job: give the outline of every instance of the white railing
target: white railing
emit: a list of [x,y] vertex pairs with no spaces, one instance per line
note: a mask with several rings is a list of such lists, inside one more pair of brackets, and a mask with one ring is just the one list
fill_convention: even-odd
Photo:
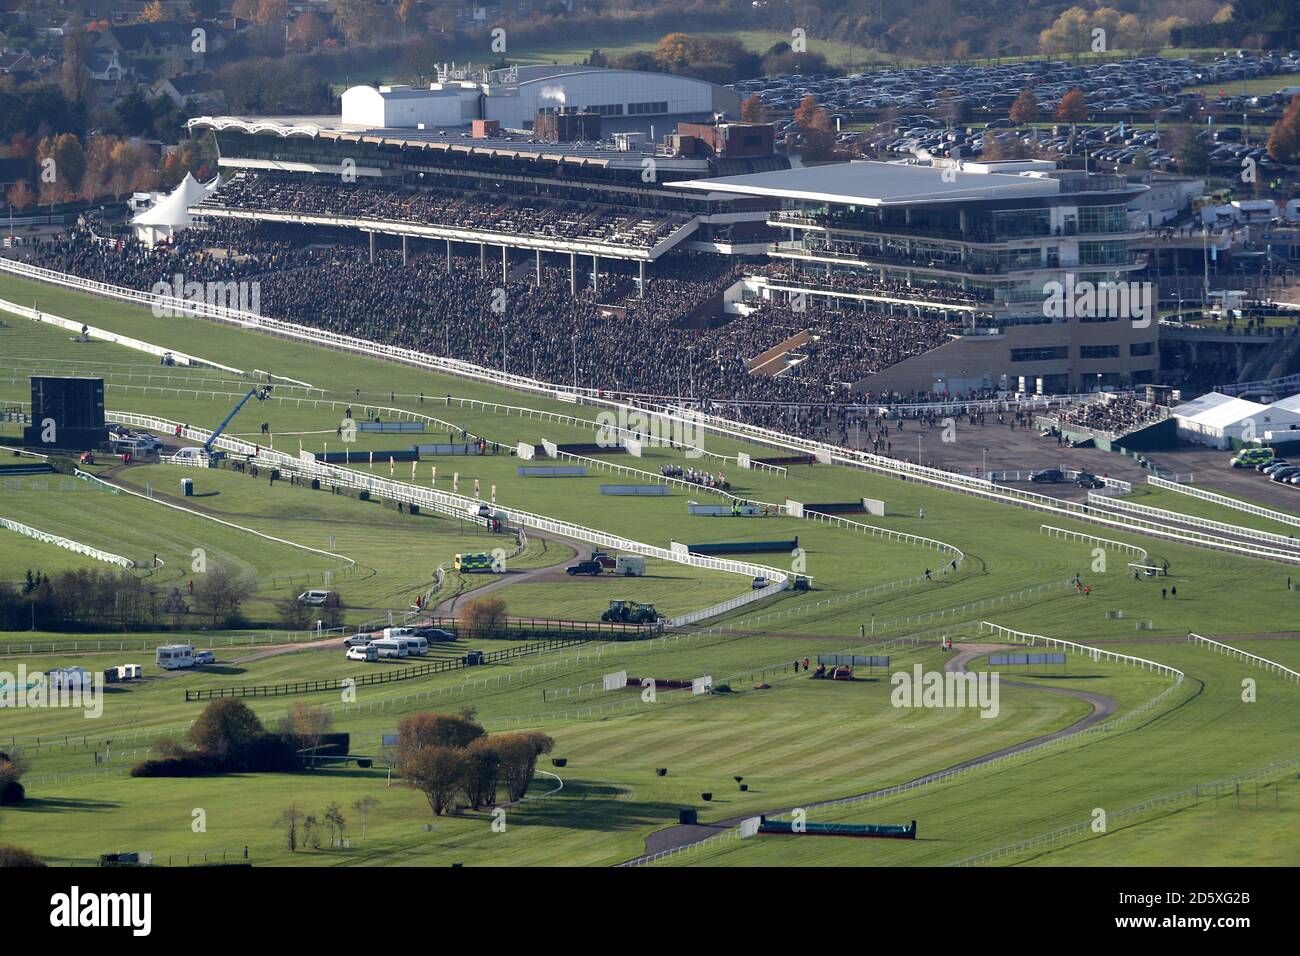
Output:
[[[292,456],[221,435],[213,443],[224,450],[243,456],[255,456],[259,463],[318,480],[459,517],[466,517],[486,503],[479,499],[420,487],[406,482],[376,477],[339,466]],[[684,554],[602,531],[499,505],[493,505],[493,510],[503,512],[511,522],[579,541],[699,568],[741,575],[749,578],[766,577],[780,590],[788,586],[788,573],[779,569],[751,563],[695,554]],[[205,442],[211,437],[211,432],[162,419],[130,413],[109,412],[105,416],[111,420],[168,433],[177,433],[190,440]],[[769,596],[765,589],[743,595],[736,606]]]
[[160,357],[169,355],[180,365],[205,365],[242,375],[241,370],[130,337],[121,335],[76,321],[0,299],[0,309],[35,321],[80,333],[84,324],[89,336],[133,350]]
[[1169,677],[1178,685],[1184,680],[1186,674],[1177,668],[1147,659],[1060,639],[1022,632],[983,620],[979,625],[980,632],[991,631],[999,637],[1034,646],[1040,643],[1045,647],[1055,648],[1086,657],[1095,662],[1104,661],[1132,666]]
[[1276,511],[1206,490],[1184,485],[1149,475],[1147,481],[1150,485],[1204,500],[1226,507],[1300,528],[1300,516]]
[[[899,477],[905,477],[934,486],[1117,528],[1191,544],[1289,563],[1300,563],[1300,558],[1201,536],[1173,533],[1145,522],[1126,522],[1091,514],[1086,506],[1024,491],[995,487],[991,482],[806,439],[697,412],[681,415],[675,407],[651,407],[668,421],[705,429],[741,442],[755,442],[808,454],[818,452],[828,462]],[[462,362],[247,313],[172,297],[163,297],[85,279],[0,258],[0,270],[109,297],[171,308],[183,314],[203,317],[327,347],[381,357],[495,385],[608,408],[644,412],[646,407],[610,401],[591,389],[563,389],[547,383]]]
[[130,559],[57,535],[37,529],[0,515],[0,526],[46,544],[50,544],[101,561],[129,569],[135,567],[135,563]]
[[[127,488],[104,482],[112,487],[116,487],[120,492],[206,520],[212,521],[234,530],[250,534],[268,541],[284,545],[342,562],[349,568],[355,567],[357,563],[353,558],[305,545],[239,525],[206,513],[192,509]],[[76,475],[88,478],[96,478],[77,469]]]
[[1100,545],[1138,556],[1140,561],[1145,562],[1148,557],[1148,552],[1139,546],[1127,543],[1102,538],[1084,533],[1042,524],[1039,529],[1050,537],[1058,537],[1066,540],[1079,541]]
[[1300,673],[1279,663],[1250,653],[1235,647],[1189,632],[1187,642],[1200,645],[1238,659],[1247,661],[1252,664],[1291,681],[1300,682]]
[[1239,537],[1279,544],[1292,549],[1300,549],[1300,542],[1292,536],[1273,533],[1201,517],[1093,494],[1088,495],[1089,504],[1095,503],[1107,508],[1204,528],[1229,534]]

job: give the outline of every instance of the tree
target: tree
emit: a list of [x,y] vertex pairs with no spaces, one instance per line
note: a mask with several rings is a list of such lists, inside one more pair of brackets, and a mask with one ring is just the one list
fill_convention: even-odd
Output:
[[299,701],[281,721],[280,728],[281,733],[294,739],[299,749],[313,755],[332,725],[332,715],[321,707]]
[[71,133],[64,133],[54,137],[48,137],[41,141],[38,151],[38,159],[44,165],[47,160],[53,160],[54,180],[71,193],[79,188],[86,169],[86,156],[79,139]]
[[456,715],[420,712],[398,722],[398,743],[397,760],[399,767],[406,761],[413,758],[421,749],[432,746],[464,748],[485,734],[484,729],[470,718]]
[[288,810],[283,811],[277,822],[285,827],[285,836],[287,849],[292,853],[297,851],[298,843],[298,830],[302,815],[294,803]]
[[254,743],[263,733],[262,723],[249,707],[241,701],[232,698],[214,700],[203,711],[188,732],[188,737],[198,750],[228,767],[237,767]]
[[153,0],[153,2],[147,4],[140,10],[140,16],[145,22],[154,23],[162,22],[166,17],[166,12],[161,0]]
[[1066,93],[1062,98],[1057,109],[1056,118],[1063,122],[1075,123],[1087,121],[1088,114],[1085,99],[1081,90],[1075,88]]
[[1277,162],[1288,163],[1300,158],[1300,96],[1293,96],[1282,115],[1274,125],[1270,133],[1267,145],[1268,155]]
[[1040,46],[1043,52],[1048,53],[1058,52],[1071,54],[1074,58],[1089,48],[1091,40],[1091,25],[1088,13],[1083,8],[1075,6],[1063,11],[1050,27],[1040,33]]
[[323,820],[329,829],[329,841],[331,846],[341,845],[345,833],[346,821],[337,802],[332,802],[327,807]]
[[794,123],[798,126],[802,145],[801,150],[802,157],[806,162],[827,159],[832,156],[834,148],[834,138],[828,116],[818,103],[815,96],[808,94],[802,98],[793,115]]
[[385,27],[385,13],[388,8],[371,0],[337,0],[334,17],[334,22],[349,46],[363,45],[371,42],[380,35]]
[[29,208],[37,203],[37,198],[32,192],[26,180],[20,179],[9,189],[6,196],[7,202],[20,212]]
[[1201,175],[1209,172],[1210,166],[1210,153],[1206,144],[1198,136],[1188,136],[1176,152],[1180,172],[1187,175]]
[[292,22],[289,29],[289,42],[296,49],[307,51],[313,50],[322,45],[329,36],[328,29],[320,16],[311,11],[306,11],[295,18]]
[[759,95],[755,93],[746,98],[741,105],[741,120],[749,123],[768,123],[767,109]]
[[517,801],[525,796],[535,774],[536,760],[540,755],[552,752],[553,739],[539,732],[530,732],[500,735],[495,740],[495,749],[500,757],[501,776],[506,786],[510,802]]
[[369,814],[380,804],[376,797],[366,796],[354,801],[351,807],[357,814],[361,822],[362,832],[361,837],[363,841],[366,837]]
[[474,740],[466,750],[467,762],[465,785],[465,795],[472,809],[495,805],[496,793],[500,776],[501,756],[496,747],[496,742],[493,738],[485,736]]
[[1032,89],[1027,88],[1022,90],[1015,102],[1010,106],[1009,117],[1018,124],[1031,124],[1038,121],[1041,114],[1039,102]]
[[478,637],[493,637],[504,630],[507,622],[506,605],[503,599],[496,598],[479,598],[468,601],[462,608],[459,615],[460,626],[470,635]]
[[63,95],[69,105],[75,108],[84,107],[89,98],[93,81],[86,63],[86,51],[87,43],[81,16],[78,10],[69,18],[66,35],[64,40],[60,87]]
[[429,746],[420,749],[402,764],[401,772],[408,785],[424,794],[434,815],[441,816],[451,805],[457,793],[461,791],[465,784],[469,763],[465,749],[442,746]]
[[[199,612],[210,617],[211,625],[215,627],[235,622],[238,618],[241,605],[255,590],[253,582],[236,576],[220,565],[212,565],[206,573],[197,576],[194,591],[194,603]],[[110,190],[116,196],[128,191],[138,181],[134,175],[137,170],[126,153],[131,149],[123,144],[121,151],[115,148],[113,154],[113,166],[109,183]]]
[[609,65],[609,57],[598,48],[594,48],[584,62],[585,65],[598,68],[607,68]]

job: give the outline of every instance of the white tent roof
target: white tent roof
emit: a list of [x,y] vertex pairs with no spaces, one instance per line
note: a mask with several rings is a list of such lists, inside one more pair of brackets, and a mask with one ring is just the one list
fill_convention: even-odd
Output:
[[1175,411],[1176,418],[1204,429],[1222,429],[1230,427],[1248,418],[1255,419],[1258,427],[1262,430],[1263,426],[1270,423],[1269,406],[1243,399],[1219,395],[1221,401],[1217,401],[1187,416],[1183,406]]
[[1180,404],[1173,409],[1173,415],[1180,419],[1193,419],[1198,415],[1224,403],[1232,401],[1232,397],[1218,392],[1210,392],[1194,400]]
[[202,201],[216,187],[217,179],[205,186],[194,179],[188,172],[185,177],[169,195],[135,217],[132,221],[132,225],[145,226],[183,228],[189,226],[191,219],[187,211],[190,206]]
[[1300,392],[1273,403],[1270,408],[1286,411],[1300,413]]

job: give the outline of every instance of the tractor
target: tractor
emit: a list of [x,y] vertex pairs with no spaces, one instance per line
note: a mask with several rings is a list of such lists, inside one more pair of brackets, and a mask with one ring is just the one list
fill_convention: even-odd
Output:
[[619,623],[638,624],[653,623],[658,620],[658,615],[653,605],[623,600],[615,600],[610,602],[609,608],[601,616],[601,621],[608,623]]

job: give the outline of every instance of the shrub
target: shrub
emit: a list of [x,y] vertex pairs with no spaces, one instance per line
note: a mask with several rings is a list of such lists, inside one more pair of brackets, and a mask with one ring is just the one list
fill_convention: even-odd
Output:
[[185,778],[201,776],[215,772],[219,769],[212,759],[202,754],[194,753],[187,753],[181,756],[169,757],[144,760],[132,767],[129,776],[147,778]]
[[45,863],[29,850],[11,845],[0,845],[0,868],[13,867],[46,867]]
[[497,598],[479,598],[467,602],[461,611],[459,617],[460,628],[469,636],[484,638],[490,638],[504,632],[507,621],[505,601]]
[[21,783],[16,780],[10,780],[0,784],[0,806],[7,805],[16,805],[22,803],[25,799],[25,789]]

